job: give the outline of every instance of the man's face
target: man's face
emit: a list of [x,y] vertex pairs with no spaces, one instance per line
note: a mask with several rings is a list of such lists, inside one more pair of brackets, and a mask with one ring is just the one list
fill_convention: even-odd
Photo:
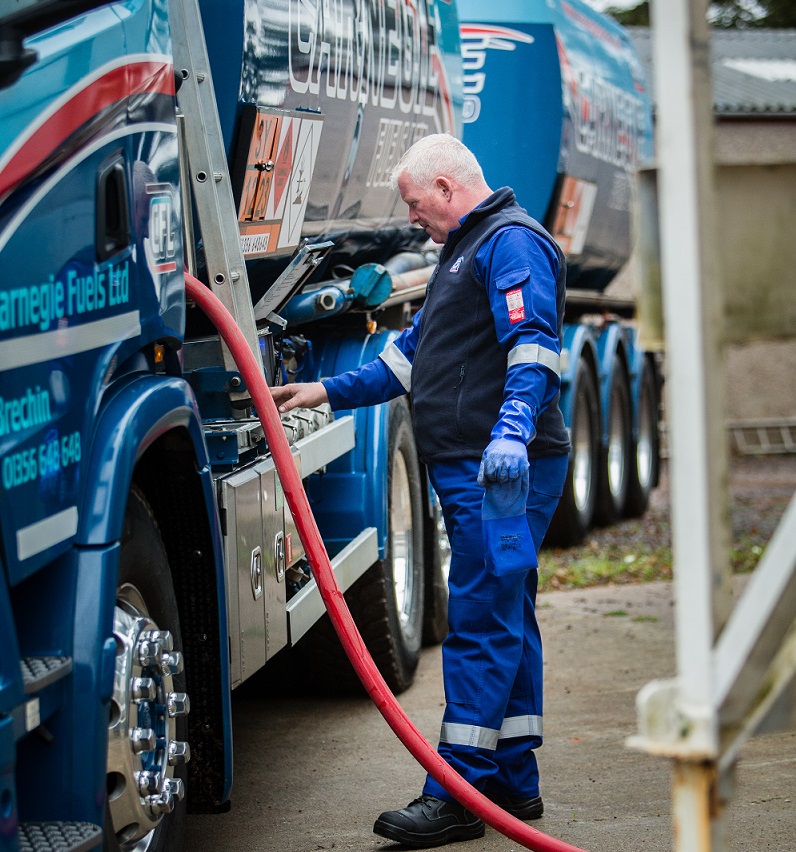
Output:
[[408,205],[410,222],[421,226],[433,241],[441,244],[445,242],[450,231],[459,225],[459,218],[452,209],[450,186],[445,178],[438,178],[430,187],[422,187],[415,183],[405,172],[398,179],[398,188],[402,199]]

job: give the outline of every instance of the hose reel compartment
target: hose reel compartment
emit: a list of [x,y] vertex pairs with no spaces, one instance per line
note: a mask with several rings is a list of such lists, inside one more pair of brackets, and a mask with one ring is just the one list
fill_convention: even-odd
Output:
[[[217,493],[223,525],[231,664],[231,686],[236,687],[259,669],[291,640],[288,630],[288,591],[285,574],[304,559],[304,550],[272,459],[270,455],[217,478]],[[317,410],[299,411],[282,426],[291,440],[293,459],[300,476],[307,476],[322,469],[338,456],[351,450],[354,445],[354,425],[351,416],[333,420],[327,407]],[[310,622],[299,632],[304,632],[323,611],[323,607],[313,619],[302,613],[303,620]],[[374,555],[367,567],[378,557],[373,544]],[[301,608],[299,604],[292,604],[293,611]]]

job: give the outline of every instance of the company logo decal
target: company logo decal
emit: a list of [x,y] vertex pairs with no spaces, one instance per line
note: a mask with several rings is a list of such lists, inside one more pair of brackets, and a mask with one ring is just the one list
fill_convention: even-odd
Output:
[[293,91],[302,95],[319,95],[360,104],[364,107],[369,103],[405,116],[426,119],[438,133],[453,130],[452,100],[439,45],[444,42],[441,20],[434,1],[398,0],[371,4],[372,13],[368,14],[368,4],[360,0],[292,0],[288,4],[288,58],[289,82]]
[[176,255],[177,247],[175,235],[175,225],[172,208],[171,185],[162,183],[150,183],[145,186],[149,201],[149,210],[148,233],[144,240],[144,251],[148,267],[158,288],[159,286],[159,276],[177,270]]
[[480,95],[484,88],[486,78],[485,67],[487,50],[515,51],[517,44],[533,44],[534,38],[530,35],[514,29],[483,24],[465,24],[460,27],[462,50],[463,82],[464,103],[463,108],[463,122],[468,123],[475,122],[479,117],[481,109]]
[[593,72],[591,66],[575,65],[561,40],[556,38],[562,73],[562,89],[565,108],[574,129],[575,145],[578,151],[630,172],[634,171],[638,160],[643,125],[644,107],[640,97],[609,82]]
[[452,266],[449,271],[452,273],[458,273],[459,270],[464,260],[464,256],[459,256]]

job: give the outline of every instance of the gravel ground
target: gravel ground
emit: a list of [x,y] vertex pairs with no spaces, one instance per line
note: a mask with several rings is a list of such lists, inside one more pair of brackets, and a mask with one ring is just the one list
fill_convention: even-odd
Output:
[[[591,530],[584,544],[564,549],[546,548],[540,556],[540,590],[667,579],[671,577],[671,539],[669,475],[664,462],[660,484],[651,497],[649,508],[643,518],[624,521],[609,527]],[[735,572],[749,571],[754,568],[796,489],[796,455],[732,457],[729,467],[729,495],[731,526],[731,561]]]

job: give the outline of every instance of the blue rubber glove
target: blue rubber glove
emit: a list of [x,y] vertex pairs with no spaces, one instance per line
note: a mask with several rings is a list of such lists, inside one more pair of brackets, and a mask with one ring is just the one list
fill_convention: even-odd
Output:
[[517,440],[506,438],[498,438],[490,442],[483,454],[477,480],[479,485],[484,486],[488,483],[505,483],[519,479],[528,472],[529,465],[526,445]]
[[529,487],[529,465],[526,446],[518,441],[505,438],[492,440],[483,454],[477,482],[486,489],[482,509],[483,520],[506,519],[525,515],[527,498]]

